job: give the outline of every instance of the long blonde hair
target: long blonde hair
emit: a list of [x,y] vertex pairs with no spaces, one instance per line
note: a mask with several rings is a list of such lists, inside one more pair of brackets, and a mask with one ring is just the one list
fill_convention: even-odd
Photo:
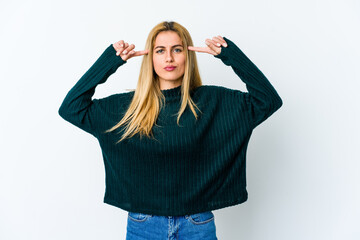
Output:
[[198,68],[196,56],[194,51],[189,51],[187,46],[194,46],[190,35],[186,28],[175,22],[164,21],[156,25],[150,32],[145,45],[145,49],[149,49],[148,54],[143,56],[140,72],[136,89],[130,104],[123,118],[113,127],[105,131],[105,133],[113,131],[127,123],[125,130],[121,138],[117,143],[121,142],[125,138],[134,136],[136,133],[140,133],[140,137],[145,134],[148,137],[153,136],[152,128],[156,121],[160,111],[164,105],[165,97],[162,93],[160,88],[159,79],[153,67],[153,50],[156,38],[159,33],[163,31],[173,31],[177,33],[182,41],[186,58],[185,65],[185,70],[181,87],[181,105],[177,115],[177,123],[179,126],[179,121],[182,114],[185,110],[188,104],[196,119],[198,119],[194,106],[201,112],[200,110],[192,100],[190,95],[190,91],[202,85],[202,83]]

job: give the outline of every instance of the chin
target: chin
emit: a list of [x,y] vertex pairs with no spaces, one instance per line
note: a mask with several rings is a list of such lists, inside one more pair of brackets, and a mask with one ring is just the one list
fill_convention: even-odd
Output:
[[160,77],[163,79],[167,81],[175,81],[180,80],[178,79],[182,77],[181,76],[167,77],[163,76],[165,77]]

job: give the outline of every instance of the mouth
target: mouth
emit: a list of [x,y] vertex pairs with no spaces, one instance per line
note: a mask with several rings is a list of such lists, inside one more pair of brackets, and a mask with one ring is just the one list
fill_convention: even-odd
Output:
[[172,71],[177,67],[173,66],[170,66],[163,68],[167,71]]

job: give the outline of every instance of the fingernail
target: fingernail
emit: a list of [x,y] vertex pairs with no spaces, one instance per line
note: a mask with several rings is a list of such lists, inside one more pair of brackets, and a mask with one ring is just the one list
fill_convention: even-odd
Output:
[[126,54],[127,53],[126,49],[124,52],[123,50],[123,54]]
[[217,43],[217,46],[221,46],[221,44],[219,43]]
[[116,52],[117,57],[119,54],[119,52]]
[[224,46],[227,47],[228,46],[225,42]]
[[121,48],[122,47],[125,45],[121,44]]

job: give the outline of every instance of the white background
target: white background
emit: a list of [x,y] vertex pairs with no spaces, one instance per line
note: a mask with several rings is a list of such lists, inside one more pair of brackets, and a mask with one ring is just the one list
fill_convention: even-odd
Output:
[[[142,50],[150,29],[163,20],[177,21],[188,29],[193,38],[194,45],[205,46],[205,39],[219,34],[235,42],[268,78],[283,100],[283,107],[254,130],[247,153],[247,180],[249,200],[242,204],[214,211],[218,238],[222,240],[279,240],[360,239],[359,223],[360,219],[359,132],[360,2],[355,0],[312,0],[290,1],[286,0],[218,1],[58,1],[1,1],[0,6],[0,78],[1,82],[0,137],[0,239],[54,240],[103,239],[125,239],[127,218],[127,211],[102,203],[105,187],[105,175],[100,146],[94,137],[63,120],[58,114],[58,109],[67,93],[109,45],[122,39],[134,44],[137,50]],[[201,76],[205,85],[218,85],[246,91],[245,85],[230,68],[209,54],[197,53]],[[131,59],[105,82],[97,87],[94,98],[104,97],[136,87],[141,57]]]

